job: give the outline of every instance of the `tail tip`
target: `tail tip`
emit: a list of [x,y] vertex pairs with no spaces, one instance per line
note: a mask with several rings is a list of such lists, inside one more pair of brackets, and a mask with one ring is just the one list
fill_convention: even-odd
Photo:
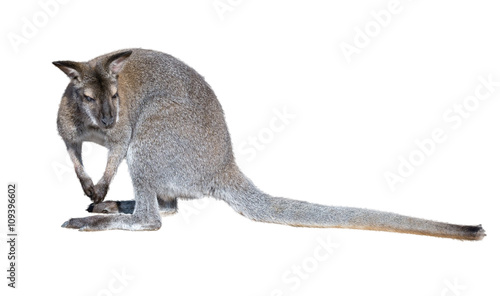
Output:
[[475,241],[482,240],[486,235],[486,233],[481,224],[473,226],[464,226],[464,230],[466,234],[466,239],[471,240],[477,240]]

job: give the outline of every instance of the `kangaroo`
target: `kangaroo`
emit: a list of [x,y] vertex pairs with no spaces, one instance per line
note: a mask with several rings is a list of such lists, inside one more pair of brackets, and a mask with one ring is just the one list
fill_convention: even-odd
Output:
[[[86,62],[58,61],[53,63],[70,78],[59,107],[57,123],[58,131],[64,142],[84,192],[92,201],[87,210],[93,213],[105,213],[109,214],[68,219],[61,227],[90,231],[118,229],[123,230],[158,230],[161,226],[161,216],[177,213],[177,198],[194,199],[209,196],[222,200],[243,216],[256,221],[304,227],[322,227],[345,228],[397,232],[466,240],[480,240],[486,235],[481,225],[473,226],[450,224],[368,209],[329,206],[271,196],[258,189],[238,168],[233,155],[232,146],[222,108],[213,91],[201,75],[184,63],[168,54],[144,49],[126,49],[103,55]],[[81,154],[83,141],[92,141],[109,149],[106,168],[102,178],[95,184],[85,171]],[[119,165],[125,157],[127,162],[134,189],[135,200],[125,201],[103,201]]]

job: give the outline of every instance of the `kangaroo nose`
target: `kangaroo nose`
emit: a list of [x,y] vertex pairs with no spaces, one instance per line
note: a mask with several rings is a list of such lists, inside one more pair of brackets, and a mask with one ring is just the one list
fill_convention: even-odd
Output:
[[106,117],[108,116],[104,117],[101,120],[101,121],[104,125],[104,126],[108,127],[109,126],[113,123],[114,119],[114,117]]

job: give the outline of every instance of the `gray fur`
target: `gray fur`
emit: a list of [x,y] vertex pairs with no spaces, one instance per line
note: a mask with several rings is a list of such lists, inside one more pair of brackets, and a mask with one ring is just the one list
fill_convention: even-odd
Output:
[[[155,230],[161,228],[161,214],[176,213],[178,198],[195,199],[208,195],[223,200],[245,217],[258,221],[308,227],[329,227],[363,229],[399,232],[479,241],[485,234],[481,226],[462,226],[414,218],[391,213],[356,208],[334,207],[270,196],[262,192],[241,173],[234,160],[230,138],[221,107],[212,89],[198,73],[182,62],[167,54],[143,49],[129,49],[115,52],[98,57],[88,62],[54,62],[71,80],[62,98],[58,116],[58,130],[65,143],[84,191],[93,201],[88,212],[111,214],[69,219],[62,227],[90,231],[114,229],[133,230]],[[109,148],[108,161],[104,175],[95,186],[85,171],[81,156],[82,141],[92,141]],[[119,163],[126,158],[134,189],[135,201],[103,201]],[[93,101],[88,98],[91,93]]]

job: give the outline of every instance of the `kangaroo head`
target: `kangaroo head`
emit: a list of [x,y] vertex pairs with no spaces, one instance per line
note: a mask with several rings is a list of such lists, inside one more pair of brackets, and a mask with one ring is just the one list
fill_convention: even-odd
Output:
[[118,119],[119,105],[119,98],[117,81],[118,76],[128,58],[132,53],[132,51],[124,51],[113,55],[103,60],[95,60],[88,62],[58,61],[52,63],[63,71],[71,80],[69,85],[70,97],[77,102],[79,109],[83,111],[81,115],[93,126],[104,129],[108,129],[114,126]]

